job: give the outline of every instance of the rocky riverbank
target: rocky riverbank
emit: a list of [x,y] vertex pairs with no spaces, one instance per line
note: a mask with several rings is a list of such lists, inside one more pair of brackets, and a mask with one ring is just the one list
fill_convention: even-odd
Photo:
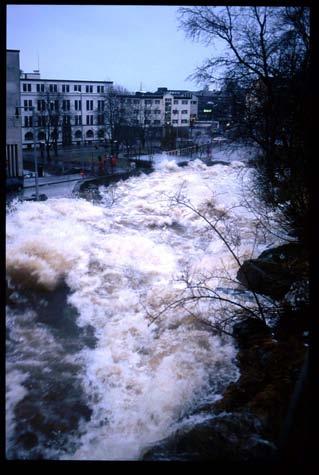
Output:
[[233,334],[238,350],[237,358],[240,375],[238,381],[229,385],[220,400],[208,406],[199,408],[198,412],[207,414],[205,421],[194,426],[189,430],[180,431],[151,448],[144,455],[143,460],[171,460],[194,461],[205,460],[225,462],[255,462],[260,463],[284,461],[289,456],[290,461],[301,462],[304,456],[307,431],[306,420],[307,382],[307,353],[309,326],[309,310],[307,292],[308,261],[306,252],[298,244],[292,243],[265,251],[255,260],[246,261],[239,270],[237,278],[243,284],[250,289],[273,298],[280,304],[281,310],[275,324],[267,325],[261,320],[244,317],[233,326]]

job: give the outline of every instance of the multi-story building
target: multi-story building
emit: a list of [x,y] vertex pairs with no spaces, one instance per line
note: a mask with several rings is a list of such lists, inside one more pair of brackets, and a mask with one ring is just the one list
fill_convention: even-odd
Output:
[[[22,138],[24,148],[32,148],[34,141],[34,133],[36,134],[35,141],[45,144],[51,139],[55,140],[55,144],[87,143],[101,141],[110,136],[109,130],[111,126],[108,122],[107,117],[108,102],[106,98],[108,89],[113,83],[108,81],[57,80],[40,78],[40,72],[36,70],[32,73],[21,73]],[[157,128],[168,126],[187,128],[191,126],[197,117],[198,105],[197,97],[193,93],[183,90],[169,90],[165,88],[158,88],[156,92],[137,92],[133,94],[120,94],[117,98],[117,104],[121,125],[139,126]]]
[[20,69],[19,50],[7,50],[6,53],[7,60],[6,69],[7,74],[6,81],[6,171],[7,177],[12,177],[23,176],[22,146],[21,139],[20,96]]
[[94,141],[103,140],[106,134],[105,126],[98,113],[101,109],[108,89],[113,83],[109,81],[58,80],[54,79],[41,79],[40,72],[37,70],[32,73],[21,73],[20,82],[21,86],[22,126],[22,142],[24,148],[31,148],[34,140],[33,134],[35,129],[37,143],[46,143],[52,136],[56,138],[56,144],[86,143]]
[[123,96],[123,106],[127,120],[131,119],[130,123],[137,125],[145,125],[155,127],[162,127],[166,125],[170,125],[174,127],[190,127],[193,121],[197,116],[197,97],[188,91],[172,90],[165,88],[158,88],[156,92],[137,92],[133,95],[129,95]]

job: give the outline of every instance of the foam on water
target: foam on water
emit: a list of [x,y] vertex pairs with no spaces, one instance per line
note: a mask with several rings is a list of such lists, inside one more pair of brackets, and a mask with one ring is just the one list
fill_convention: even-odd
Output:
[[[254,217],[240,205],[240,172],[242,164],[208,167],[198,160],[181,169],[174,161],[162,161],[154,173],[118,183],[114,188],[116,197],[113,206],[96,205],[80,199],[51,199],[42,203],[28,202],[17,205],[7,218],[7,277],[21,286],[53,291],[63,279],[70,289],[69,302],[79,313],[77,324],[93,326],[97,340],[96,348],[84,348],[78,356],[82,369],[79,377],[92,413],[89,421],[84,421],[73,445],[66,448],[67,453],[57,452],[55,458],[110,460],[138,459],[146,446],[170,434],[184,415],[210,394],[218,395],[226,385],[238,377],[238,371],[234,361],[236,353],[231,341],[214,335],[201,327],[196,319],[184,310],[173,308],[150,325],[149,313],[155,314],[161,310],[163,304],[179,297],[184,285],[176,279],[187,269],[194,279],[206,272],[225,270],[234,277],[238,268],[226,248],[202,219],[186,207],[173,205],[171,197],[179,191],[197,208],[213,219],[224,213],[229,226],[236,221],[237,231],[245,238],[238,248],[239,255],[245,256],[255,241]],[[8,407],[10,431],[14,430],[13,415],[15,400],[24,396],[23,382],[13,365],[9,372]],[[213,321],[220,308],[212,302],[204,302],[195,309],[197,314]],[[108,189],[101,186],[100,191],[106,202]],[[10,383],[20,388],[13,398]],[[215,285],[214,276],[209,281]]]

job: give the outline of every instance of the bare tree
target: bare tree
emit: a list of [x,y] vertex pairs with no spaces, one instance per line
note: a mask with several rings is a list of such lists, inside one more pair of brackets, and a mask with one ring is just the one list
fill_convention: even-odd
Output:
[[286,202],[286,214],[290,223],[297,231],[298,237],[302,240],[307,240],[306,234],[309,211],[309,194],[306,171],[307,167],[308,141],[307,137],[310,117],[309,82],[310,53],[309,30],[310,22],[309,7],[202,7],[184,7],[180,9],[180,24],[190,38],[203,41],[208,47],[217,40],[222,42],[225,47],[224,51],[206,60],[204,64],[196,70],[192,77],[202,82],[222,81],[226,79],[240,86],[241,90],[245,92],[245,102],[237,121],[237,133],[234,137],[252,141],[260,147],[261,152],[255,158],[255,165],[258,172],[258,189],[261,197],[275,207]]
[[[152,304],[149,308],[145,307],[151,324],[162,317],[173,316],[176,309],[181,310],[191,317],[210,327],[218,333],[232,334],[232,324],[237,320],[249,316],[267,323],[268,318],[279,315],[283,307],[282,302],[268,296],[258,294],[254,291],[250,281],[250,277],[242,266],[243,262],[238,250],[240,245],[241,239],[235,222],[232,222],[230,212],[234,207],[221,211],[214,206],[214,200],[208,200],[203,210],[193,205],[185,195],[182,185],[177,193],[168,198],[171,207],[182,207],[189,210],[207,225],[206,232],[212,232],[224,245],[234,263],[244,271],[248,287],[243,289],[238,280],[224,266],[213,272],[206,272],[194,275],[186,268],[175,281],[182,285],[178,296],[169,299],[165,297]],[[201,315],[200,306],[202,301],[214,303],[214,322]],[[254,243],[251,248],[253,253],[256,243],[264,233],[264,229],[257,220],[254,232]]]
[[111,146],[111,151],[113,154],[113,145],[115,140],[116,142],[119,138],[119,131],[121,126],[125,120],[125,111],[123,103],[124,98],[122,97],[128,94],[127,90],[121,86],[117,85],[113,85],[108,87],[106,91],[102,96],[103,106],[102,110],[95,111],[102,119],[100,125],[104,125],[106,129],[106,133],[110,142]]
[[[70,106],[70,102],[61,92],[53,92],[48,87],[42,92],[38,93],[37,100],[37,106],[35,114],[39,138],[44,141],[47,158],[50,161],[50,150],[53,148],[56,157],[58,154],[58,148],[57,146],[59,138],[61,137],[62,143],[67,144],[71,142],[71,127],[72,115]],[[41,155],[43,151],[41,147]]]

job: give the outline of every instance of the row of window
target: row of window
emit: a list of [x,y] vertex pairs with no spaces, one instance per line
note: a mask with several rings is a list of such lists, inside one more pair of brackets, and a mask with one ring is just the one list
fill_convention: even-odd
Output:
[[[27,132],[24,137],[24,141],[29,141],[33,140],[34,136],[32,132]],[[45,140],[46,136],[45,132],[44,131],[40,131],[37,135],[37,140]],[[94,131],[92,130],[88,130],[85,135],[88,138],[93,138],[94,136]],[[82,138],[82,132],[81,130],[77,130],[74,135],[76,139],[78,139]],[[105,136],[105,131],[103,130],[99,130],[96,135],[97,135],[97,137],[101,138]]]
[[[23,83],[22,86],[23,92],[32,92],[32,84],[30,83]],[[51,92],[58,92],[58,85],[56,84],[49,84],[48,87],[48,91]],[[89,93],[93,93],[93,85],[86,85],[85,88],[83,84],[83,92]],[[36,92],[45,92],[45,84],[41,83],[43,84],[36,84]],[[70,87],[72,87],[68,84],[62,84],[62,88],[61,89],[63,93],[69,93],[70,91]],[[73,85],[73,91],[76,92],[82,92],[82,85],[80,84],[75,84],[77,85]],[[96,87],[96,92],[99,93],[104,93],[104,86],[97,85],[99,86]]]
[[[37,122],[36,126],[41,127],[45,127],[47,124],[47,117],[37,117]],[[33,123],[32,116],[24,116],[24,127],[32,127]],[[94,125],[94,115],[86,115],[86,125]],[[74,125],[82,125],[82,116],[77,114],[74,118]],[[153,121],[146,119],[145,122],[146,125],[160,125],[162,121],[158,120],[153,120]],[[104,125],[104,118],[103,113],[97,116],[97,125]],[[71,116],[63,116],[63,125],[71,125]],[[51,125],[55,125],[58,126],[58,119],[55,117],[51,117]],[[189,120],[182,119],[180,122],[183,124],[187,124]],[[180,120],[172,120],[172,124],[178,124]],[[138,120],[133,121],[136,125],[140,123]],[[55,120],[56,124],[53,124]]]
[[[46,100],[37,100],[37,111],[46,111]],[[71,100],[62,100],[62,111],[71,111]],[[55,100],[50,102],[50,111],[59,111],[59,100]],[[32,111],[32,100],[24,100],[24,111]],[[82,110],[82,104],[81,100],[74,100],[74,108],[77,112]],[[93,111],[93,100],[86,100],[86,111]],[[155,114],[161,114],[161,110],[157,109],[152,110],[146,110],[144,111],[146,115]],[[104,101],[99,99],[98,104],[98,111],[104,111]],[[180,110],[175,109],[171,111],[175,115],[179,114]],[[137,108],[132,111],[135,115],[140,112]],[[188,114],[188,110],[181,110],[181,114]],[[122,113],[125,113],[125,109],[122,109]]]

